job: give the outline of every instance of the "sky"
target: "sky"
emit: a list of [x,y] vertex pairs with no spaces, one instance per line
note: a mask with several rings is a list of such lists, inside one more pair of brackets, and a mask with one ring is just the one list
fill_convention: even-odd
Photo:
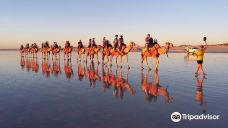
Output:
[[95,38],[98,44],[101,44],[101,41],[104,36],[112,42],[115,34],[123,35],[126,43],[133,41],[139,45],[144,45],[144,40],[147,33],[150,33],[153,38],[157,38],[158,42],[162,44],[168,41],[174,43],[174,45],[189,44],[197,45],[202,43],[203,36],[208,36],[208,44],[228,43],[228,0],[0,0],[0,49],[11,48],[18,48],[21,44],[30,43],[36,43],[40,44],[45,41],[53,42],[56,41],[60,44],[63,45],[66,40],[69,40],[74,47],[80,39],[87,45],[89,38]]

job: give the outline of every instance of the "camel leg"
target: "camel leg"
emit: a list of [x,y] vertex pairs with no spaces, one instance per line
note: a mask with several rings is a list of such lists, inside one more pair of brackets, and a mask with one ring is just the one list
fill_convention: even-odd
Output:
[[142,71],[144,69],[144,65],[143,67],[145,57],[142,55],[141,58],[141,67]]
[[120,59],[121,63],[120,68],[122,68],[122,56],[121,54]]
[[112,66],[112,62],[113,56],[112,54],[110,57],[110,68]]
[[98,53],[96,53],[97,63],[100,64],[99,60],[98,59]]
[[102,53],[101,52],[102,56],[102,64],[104,64],[105,55]]
[[155,62],[155,66],[154,71],[157,72],[158,71],[159,59],[157,58],[153,61]]
[[109,56],[105,56],[107,57],[107,61],[106,64],[109,64],[107,63],[111,60],[109,60]]
[[80,55],[78,53],[77,55],[77,62],[78,64],[78,60]]
[[117,61],[118,57],[116,55],[116,61],[115,62],[118,69],[118,65]]
[[145,57],[146,63],[146,65],[149,71],[152,69],[149,67],[147,57]]
[[128,60],[128,53],[126,56],[127,66],[128,64],[128,69],[130,69],[129,63]]

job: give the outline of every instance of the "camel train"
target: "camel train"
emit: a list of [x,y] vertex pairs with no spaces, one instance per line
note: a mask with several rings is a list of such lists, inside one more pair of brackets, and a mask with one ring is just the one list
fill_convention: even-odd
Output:
[[[77,62],[80,61],[94,63],[94,59],[99,64],[100,64],[99,57],[101,54],[102,64],[107,66],[109,64],[111,67],[113,64],[113,60],[115,57],[115,64],[117,68],[122,68],[123,66],[123,62],[127,63],[127,68],[130,69],[129,60],[128,61],[129,52],[137,45],[133,42],[130,42],[128,45],[122,44],[118,47],[112,46],[106,39],[106,44],[102,46],[101,45],[97,45],[91,41],[92,43],[91,42],[87,48],[83,46],[81,41],[80,41],[78,46],[76,49],[77,58]],[[64,48],[61,49],[60,45],[57,44],[57,42],[54,42],[53,45],[49,45],[49,41],[45,41],[47,42],[42,43],[41,48],[38,48],[37,44],[35,43],[30,46],[26,43],[25,47],[21,44],[20,51],[21,56],[37,57],[38,50],[39,51],[41,51],[42,57],[44,59],[49,59],[50,55],[51,57],[52,58],[59,59],[60,57],[61,50],[63,50],[64,56],[64,60],[71,60],[72,56],[73,47],[68,40],[67,42],[66,40]],[[159,56],[162,55],[166,54],[168,56],[169,49],[173,47],[173,44],[169,42],[166,42],[164,46],[161,46],[156,42],[153,47],[152,47],[148,49],[146,47],[142,48],[141,55],[141,68],[144,69],[144,61],[146,62],[146,66],[148,70],[152,70],[151,69],[148,63],[148,58],[152,58],[154,61],[154,71],[158,71],[159,60]],[[119,60],[120,62],[117,61]]]

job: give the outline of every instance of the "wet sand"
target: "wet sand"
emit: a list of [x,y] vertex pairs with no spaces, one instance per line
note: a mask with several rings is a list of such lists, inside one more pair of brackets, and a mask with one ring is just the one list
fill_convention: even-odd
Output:
[[[217,127],[226,128],[228,116],[227,101],[228,84],[227,75],[228,77],[227,54],[217,53],[209,53],[205,54],[204,63],[207,75],[205,79],[200,75],[197,79],[194,75],[196,64],[194,56],[187,56],[183,53],[170,53],[168,58],[165,56],[161,56],[158,74],[154,74],[153,71],[148,72],[147,70],[141,71],[140,52],[133,52],[129,54],[129,60],[131,68],[128,72],[125,64],[123,69],[112,67],[93,64],[77,63],[75,51],[71,61],[64,61],[62,55],[59,60],[52,59],[42,60],[39,52],[38,58],[21,58],[18,51],[0,51],[0,60],[1,58],[0,69],[0,127],[5,128],[27,127],[32,128],[48,128],[52,127],[59,128],[71,128],[76,127],[85,128],[92,127],[107,128],[146,127]],[[183,113],[196,114],[220,114],[221,119],[213,121],[209,120],[197,121],[196,120],[190,121],[184,120],[178,123],[171,122],[170,115],[175,111]],[[203,81],[200,87],[197,80]],[[153,64],[150,59],[149,63],[152,68]]]

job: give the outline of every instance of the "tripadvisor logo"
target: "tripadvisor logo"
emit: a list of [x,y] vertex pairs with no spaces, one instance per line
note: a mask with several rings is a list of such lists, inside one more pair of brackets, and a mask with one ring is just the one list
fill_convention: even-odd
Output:
[[171,119],[173,122],[177,122],[181,121],[181,114],[178,112],[173,112],[171,115]]
[[188,121],[195,120],[219,120],[220,115],[203,114],[199,115],[184,114],[182,114],[178,112],[173,112],[171,115],[171,120],[174,122],[178,122],[182,120],[190,120]]

